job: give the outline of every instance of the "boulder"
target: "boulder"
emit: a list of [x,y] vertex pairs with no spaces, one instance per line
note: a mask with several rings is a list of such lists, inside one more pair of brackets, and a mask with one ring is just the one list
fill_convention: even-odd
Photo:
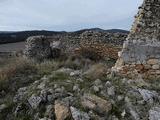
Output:
[[56,120],[64,120],[72,118],[71,117],[71,115],[69,107],[62,102],[57,100],[56,102],[55,100],[55,110]]
[[154,108],[150,109],[149,114],[149,120],[160,120],[160,107],[152,107]]
[[29,103],[33,109],[37,109],[37,108],[41,102],[42,101],[41,97],[33,95],[28,99],[28,101]]
[[84,108],[92,110],[100,114],[105,114],[109,112],[112,108],[112,106],[111,102],[101,98],[95,95],[89,94],[85,94],[82,98],[82,102],[81,100],[82,105]]
[[146,89],[138,89],[139,92],[143,98],[143,100],[147,102],[152,103],[154,102],[154,99],[158,99],[158,93],[155,91],[150,91]]

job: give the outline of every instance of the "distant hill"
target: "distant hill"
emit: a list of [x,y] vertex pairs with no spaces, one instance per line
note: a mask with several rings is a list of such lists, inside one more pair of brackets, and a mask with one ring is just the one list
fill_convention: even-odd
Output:
[[32,31],[22,31],[18,32],[14,31],[0,31],[0,44],[11,43],[19,42],[24,41],[29,37],[32,36],[42,35],[49,36],[57,35],[72,34],[72,35],[77,34],[81,34],[86,31],[91,31],[104,32],[117,33],[115,32],[125,33],[129,33],[128,31],[119,29],[115,29],[105,30],[98,28],[93,28],[91,29],[84,29],[77,31],[72,32],[58,31],[46,31],[44,30],[40,31],[36,30]]
[[0,44],[9,43],[11,43],[25,41],[28,37],[33,36],[41,35],[50,36],[60,34],[65,34],[66,32],[61,31],[63,32],[48,31],[28,31],[14,32],[10,31],[10,32],[1,31],[3,32],[0,32]]
[[77,31],[71,33],[73,33],[80,34],[86,31],[90,31],[103,32],[115,33],[119,32],[120,33],[127,33],[128,35],[129,31],[120,29],[112,29],[104,30],[100,28],[92,28],[90,29],[84,29]]

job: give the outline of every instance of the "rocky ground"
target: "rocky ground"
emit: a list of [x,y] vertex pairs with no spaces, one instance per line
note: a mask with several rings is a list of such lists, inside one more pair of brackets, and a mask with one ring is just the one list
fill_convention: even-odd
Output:
[[[115,61],[111,59],[108,59],[104,61],[92,61],[88,59],[84,58],[68,58],[64,60],[50,60],[40,63],[35,63],[32,61],[28,61],[21,58],[16,58],[14,61],[16,61],[16,68],[13,68],[13,61],[8,63],[11,67],[7,70],[3,64],[3,70],[0,71],[0,119],[3,120],[149,120],[159,120],[160,116],[160,80],[143,80],[139,78],[133,80],[116,76],[110,72],[111,67],[113,66]],[[8,76],[4,76],[6,72]]]

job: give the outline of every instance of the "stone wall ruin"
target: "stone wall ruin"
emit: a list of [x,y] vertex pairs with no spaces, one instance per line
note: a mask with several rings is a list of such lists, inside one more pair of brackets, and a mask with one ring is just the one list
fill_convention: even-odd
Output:
[[[116,48],[122,48],[123,43],[126,38],[128,34],[129,33],[118,33],[120,32],[114,33],[107,32],[93,31],[86,31],[84,32],[79,34],[73,33],[69,33],[62,35],[56,35],[48,37],[44,36],[35,36],[31,37],[26,40],[26,47],[24,53],[26,57],[33,59],[39,60],[43,60],[49,58],[55,58],[59,56],[61,54],[70,54],[68,55],[74,54],[74,53],[78,48],[85,47],[95,48],[95,50],[96,50],[104,55],[109,55],[106,57],[112,57],[112,56],[117,59],[118,57],[117,52],[120,50]],[[110,49],[112,45],[113,47],[117,49],[116,50],[112,49]],[[98,45],[103,45],[98,47],[97,49]]]
[[120,52],[119,53],[119,59],[118,59],[116,64],[113,68],[113,70],[122,75],[124,75],[130,77],[134,77],[138,75],[141,75],[141,77],[146,78],[155,78],[160,77],[160,0],[144,0],[144,1],[141,7],[139,7],[139,11],[137,15],[135,17],[135,21],[133,25],[126,41],[124,42],[122,51]]

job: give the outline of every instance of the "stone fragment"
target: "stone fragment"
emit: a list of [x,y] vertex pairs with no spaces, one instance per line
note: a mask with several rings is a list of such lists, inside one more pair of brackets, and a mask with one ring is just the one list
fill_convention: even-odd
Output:
[[136,68],[136,70],[140,71],[144,69],[144,66],[141,64],[137,64],[135,68]]
[[33,109],[37,109],[37,108],[41,102],[42,101],[41,97],[33,95],[28,99],[28,101],[29,103]]
[[153,65],[158,64],[159,60],[158,62],[158,59],[149,59],[147,62],[147,64]]
[[142,96],[144,101],[148,102],[153,103],[154,99],[157,98],[158,98],[158,93],[155,91],[151,91],[144,89],[138,89],[139,92]]
[[13,102],[17,103],[16,102],[22,101],[24,97],[27,93],[27,87],[22,87],[24,88],[19,88],[17,94],[14,96],[13,101]]
[[153,64],[152,69],[157,70],[160,68],[160,66],[158,65],[154,65]]
[[42,89],[41,90],[45,88],[45,83],[43,82],[41,83],[37,86],[38,89]]
[[156,74],[159,75],[160,75],[160,70],[156,70]]
[[94,84],[97,86],[102,84],[102,81],[100,79],[96,79],[98,80],[95,80]]
[[138,114],[135,110],[130,107],[129,110],[131,111],[129,111],[133,119],[134,120],[140,120],[140,118]]
[[125,97],[121,95],[117,95],[119,96],[117,97],[118,101],[122,101],[124,98]]
[[108,95],[113,96],[115,95],[115,87],[113,85],[112,87],[108,87],[107,90]]
[[90,120],[90,118],[88,114],[77,109],[71,106],[70,109],[72,114],[72,118],[75,120]]
[[111,87],[112,85],[110,81],[107,81],[105,84],[106,87]]
[[80,90],[79,85],[77,84],[73,86],[73,91],[75,91],[79,92]]
[[80,76],[81,75],[81,71],[79,70],[77,70],[70,73],[70,75],[71,77],[76,76]]
[[94,93],[95,92],[99,92],[100,91],[99,87],[95,86],[93,86]]
[[145,64],[144,66],[145,70],[146,68],[147,70],[152,68],[152,66],[148,64]]
[[52,102],[53,102],[55,98],[54,94],[51,94],[47,95],[47,101],[51,103]]
[[60,101],[55,101],[55,110],[56,120],[64,120],[72,118],[71,117],[71,115],[69,107],[62,102]]
[[90,94],[86,94],[82,97],[82,101],[81,102],[83,107],[88,109],[96,111],[97,113],[104,114],[108,113],[112,108],[112,106],[111,102],[103,99],[97,96]]
[[45,89],[44,89],[40,91],[40,95],[39,95],[41,98],[42,102],[47,102],[47,97],[48,91]]
[[149,120],[160,120],[160,107],[154,107],[150,109],[149,112]]

